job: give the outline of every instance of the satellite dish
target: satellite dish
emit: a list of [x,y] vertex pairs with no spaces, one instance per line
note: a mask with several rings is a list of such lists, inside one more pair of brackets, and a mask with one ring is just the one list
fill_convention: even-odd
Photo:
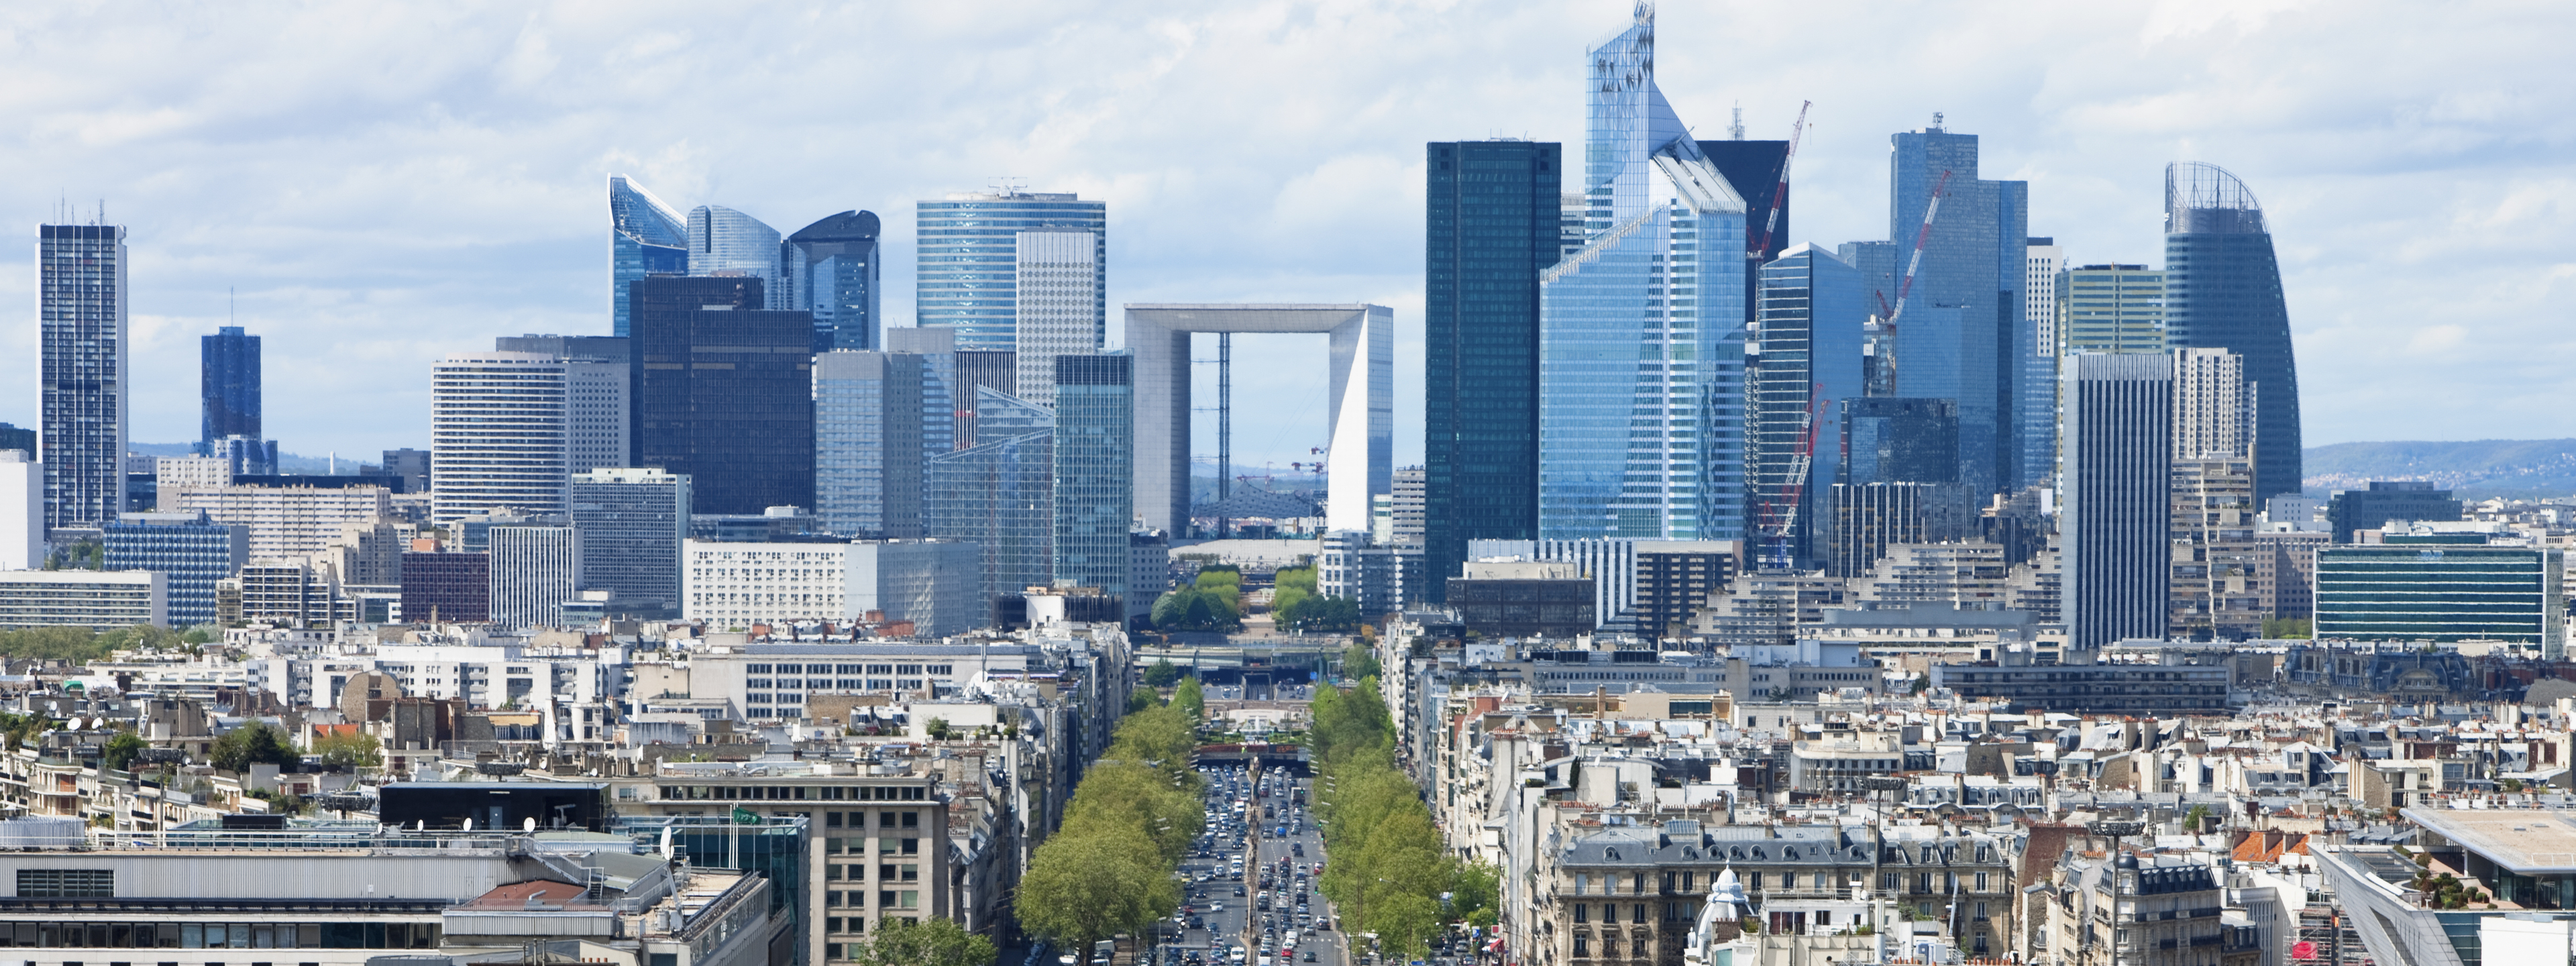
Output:
[[523,832],[528,833],[533,833],[536,829],[536,821],[533,816],[523,818]]
[[474,829],[474,823],[472,817],[468,817],[463,820],[462,830],[469,832]]
[[673,853],[672,841],[674,829],[667,825],[661,830],[659,851],[661,856],[667,860],[672,857]]

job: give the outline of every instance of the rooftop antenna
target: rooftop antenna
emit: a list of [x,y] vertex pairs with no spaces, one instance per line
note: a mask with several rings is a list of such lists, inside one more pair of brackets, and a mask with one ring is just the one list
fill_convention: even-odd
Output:
[[1940,132],[1945,131],[1944,113],[1935,111],[1933,114],[1933,119],[1929,130],[1933,132]]
[[1020,193],[1020,189],[1024,187],[1027,179],[1013,176],[994,176],[992,186],[996,194],[1004,196],[1011,196]]
[[1745,140],[1745,129],[1742,119],[1742,110],[1739,102],[1733,109],[1733,120],[1730,126],[1731,139],[1738,141]]

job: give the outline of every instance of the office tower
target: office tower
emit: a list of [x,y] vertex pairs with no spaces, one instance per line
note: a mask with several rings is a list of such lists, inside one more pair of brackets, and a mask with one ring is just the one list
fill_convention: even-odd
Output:
[[689,211],[689,274],[693,276],[758,278],[763,300],[757,307],[772,311],[804,311],[803,307],[789,305],[789,290],[781,264],[783,259],[782,238],[777,230],[741,212],[726,207],[702,205]]
[[1843,400],[1837,421],[1839,432],[1834,482],[1828,503],[1833,521],[1826,567],[1835,576],[1857,576],[1869,570],[1894,545],[1961,539],[1971,535],[1971,500],[1959,482],[1957,405],[1953,400],[1869,397]]
[[608,591],[614,612],[647,616],[678,613],[680,544],[688,538],[690,525],[690,477],[644,468],[603,468],[573,475],[568,486],[569,516],[579,533],[582,553],[581,590]]
[[[1790,208],[1787,197],[1781,198],[1776,223],[1772,222],[1773,197],[1781,186],[1790,142],[1783,140],[1743,140],[1740,124],[1734,131],[1735,139],[1700,141],[1698,146],[1746,203],[1745,252],[1745,292],[1758,291],[1762,266],[1780,257],[1790,244]],[[1748,299],[1743,324],[1752,325],[1759,312],[1758,299]]]
[[744,629],[756,624],[848,623],[861,621],[912,622],[917,634],[934,638],[964,631],[981,622],[990,606],[966,592],[977,585],[975,547],[956,542],[932,540],[756,543],[690,541],[684,546],[684,618],[705,621],[710,628]]
[[530,512],[561,514],[569,454],[567,363],[559,357],[529,352],[454,353],[433,366],[432,403],[432,521],[442,527],[466,516],[510,507]]
[[[1475,539],[1532,539],[1538,527],[1540,274],[1562,257],[1564,222],[1561,144],[1511,140],[1430,143],[1428,149],[1424,414],[1425,464],[1418,472],[1425,565],[1432,574],[1451,575],[1466,559],[1467,541]],[[1421,599],[1436,602],[1445,591],[1445,578],[1422,589]]]
[[2064,351],[2059,340],[2059,303],[2058,280],[2066,265],[2063,247],[2055,244],[2053,237],[2029,237],[2025,246],[2025,315],[2034,335],[2035,354],[2053,368],[2055,357]]
[[38,457],[46,474],[46,527],[96,527],[116,519],[124,506],[127,402],[127,253],[122,225],[41,225],[38,256],[41,358],[42,452]]
[[561,523],[553,525],[496,526],[491,529],[488,565],[487,617],[491,622],[513,628],[561,627],[564,623],[563,603],[575,599],[581,580],[581,552],[578,529]]
[[189,627],[216,622],[215,583],[235,575],[248,561],[248,529],[240,525],[215,523],[202,512],[188,513],[130,513],[102,528],[103,568],[110,571],[147,570],[166,574],[167,615],[173,627]]
[[46,535],[44,490],[45,478],[42,465],[35,461],[32,449],[0,448],[0,570],[22,570],[40,567],[44,564]]
[[2486,546],[2483,536],[2469,534],[2421,536],[2391,534],[2383,545],[2318,547],[2315,551],[2314,630],[2319,639],[2407,642],[2509,641],[2539,645],[2544,660],[2558,661],[2563,654],[2565,633],[2564,550],[2552,547]]
[[[2179,638],[2240,640],[2260,636],[2263,620],[2271,615],[2272,595],[2258,580],[2265,564],[2255,558],[2269,551],[2253,543],[2258,511],[2250,494],[2254,471],[2250,458],[2240,455],[2177,458],[2170,464],[2169,481],[2168,633]],[[2177,378],[2176,395],[2182,395],[2181,380]]]
[[2061,518],[2065,565],[2065,615],[2072,648],[2091,650],[2126,639],[2162,639],[2167,625],[2170,466],[2172,456],[2173,362],[2166,354],[2081,354],[2067,355],[2063,369],[2064,508]]
[[1420,548],[1426,546],[1428,529],[1427,467],[1409,467],[1394,471],[1390,501],[1389,544],[1399,546]]
[[[923,436],[922,453],[940,453],[963,447],[973,436],[975,394],[966,369],[969,354],[956,350],[957,331],[949,328],[902,327],[883,330],[881,334],[887,352],[908,353],[920,357],[922,382],[919,397],[923,415],[919,423]],[[990,362],[990,353],[976,353],[976,362]]]
[[1746,447],[1757,560],[1763,567],[1808,569],[1823,547],[1829,484],[1840,476],[1840,406],[1862,396],[1861,341],[1867,314],[1856,269],[1815,245],[1800,244],[1760,268],[1759,315],[1745,343],[1748,388]]
[[974,544],[980,548],[979,598],[988,602],[998,596],[1052,583],[1054,576],[1055,503],[1054,498],[1054,412],[989,388],[977,387],[975,400],[979,437],[975,446],[933,455],[927,460],[926,524],[932,537]]
[[156,482],[156,510],[173,511],[179,504],[179,494],[188,490],[229,486],[234,482],[231,460],[222,457],[204,456],[160,457],[154,459]]
[[403,481],[401,492],[408,494],[429,493],[430,454],[426,451],[412,448],[384,450],[381,457],[382,472]]
[[242,436],[252,439],[262,439],[261,412],[261,337],[246,335],[242,327],[224,326],[214,335],[201,337],[201,433],[197,451],[201,454],[212,452],[212,441],[229,436]]
[[[989,389],[1018,399],[1019,379],[1017,353],[1009,350],[959,350],[953,354],[955,371],[954,382],[957,395],[954,448],[962,449],[979,444],[975,400],[979,389]],[[913,330],[946,334],[950,329]]]
[[632,462],[630,382],[632,376],[631,341],[625,338],[540,335],[495,338],[495,351],[536,353],[556,357],[564,361],[567,471],[577,473],[596,468],[624,467]]
[[[1959,405],[1960,480],[1975,496],[2016,490],[2047,477],[2044,454],[2054,450],[2053,426],[2038,413],[2054,411],[2053,361],[2038,357],[2035,333],[2024,318],[2028,183],[1979,179],[1979,136],[1948,133],[1937,117],[1932,127],[1892,135],[1890,238],[1900,259],[1909,259],[1933,192],[1948,180],[1938,216],[1921,251],[1921,263],[1898,325],[1895,397],[1954,399]],[[1893,309],[1902,274],[1878,293]]]
[[2204,163],[2174,163],[2166,169],[2166,334],[2172,347],[2224,348],[2245,357],[2245,378],[2256,386],[2256,500],[2302,491],[2302,443],[2297,372],[2278,265],[2267,224],[2258,202],[2245,185],[2225,170]]
[[1126,593],[1129,533],[1133,528],[1134,395],[1132,357],[1117,355],[1058,356],[1055,378],[1057,397],[1053,445],[1055,525],[1053,576],[1121,597]]
[[17,450],[26,453],[32,461],[38,453],[38,434],[34,428],[16,427],[8,423],[0,422],[0,450]]
[[337,488],[236,485],[182,491],[174,512],[202,512],[215,523],[244,525],[249,533],[248,554],[255,559],[301,559],[326,548],[350,524],[370,524],[393,515],[390,490],[366,485]]
[[612,301],[613,335],[628,336],[630,283],[654,274],[683,275],[689,272],[690,245],[688,223],[673,209],[625,176],[611,175],[608,182],[609,203],[612,220]]
[[488,619],[490,558],[487,552],[406,551],[402,556],[401,608],[404,622],[414,624],[483,622]]
[[787,308],[813,312],[816,353],[834,350],[872,350],[880,348],[881,310],[880,220],[872,211],[845,211],[816,221],[787,237],[781,257],[789,293]]
[[765,298],[761,280],[748,277],[645,278],[633,284],[631,321],[635,463],[692,477],[693,514],[758,514],[773,506],[812,506],[814,490],[814,435],[809,312],[759,310]]
[[2093,264],[2067,269],[2059,292],[2060,342],[2062,352],[2133,353],[2158,353],[2167,348],[2165,273],[2148,270],[2145,265]]
[[225,462],[233,476],[265,476],[278,474],[278,451],[276,442],[235,435],[220,437],[210,442],[209,456]]
[[2463,503],[2445,489],[2437,489],[2428,481],[2369,481],[2366,489],[2338,491],[2331,496],[2327,510],[2332,542],[2342,544],[2358,542],[2356,531],[2382,529],[2392,521],[2413,522],[2456,521],[2462,519]]
[[[1541,275],[1539,534],[1542,538],[1730,539],[1744,536],[1742,324],[1746,203],[1707,159],[1654,84],[1652,9],[1641,5],[1632,25],[1587,56],[1586,247]],[[1690,299],[1667,296],[1667,288],[1694,288]]]
[[2178,461],[2208,459],[2249,459],[2254,455],[2256,396],[2258,388],[2246,379],[2243,356],[2221,349],[2184,348],[2173,351],[2175,376],[2174,458]]
[[1096,288],[1102,276],[1096,263],[1099,248],[1090,232],[1073,231],[1023,231],[1015,237],[1015,275],[1016,327],[1013,345],[1017,367],[1017,396],[1041,406],[1053,406],[1054,361],[1058,356],[1097,354],[1105,328],[1101,315],[1103,302]]
[[[1030,193],[1007,187],[991,192],[949,194],[942,200],[917,202],[916,312],[918,326],[954,328],[959,349],[1013,349],[1016,330],[1017,237],[1020,232],[1045,230],[1086,231],[1093,235],[1094,318],[1105,320],[1106,215],[1104,201],[1082,201],[1073,193]],[[1094,345],[1105,344],[1105,321],[1091,339]]]
[[843,351],[826,352],[815,357],[813,376],[815,415],[815,511],[826,532],[852,536],[915,538],[923,536],[923,473],[928,453],[924,452],[923,356],[910,353]]

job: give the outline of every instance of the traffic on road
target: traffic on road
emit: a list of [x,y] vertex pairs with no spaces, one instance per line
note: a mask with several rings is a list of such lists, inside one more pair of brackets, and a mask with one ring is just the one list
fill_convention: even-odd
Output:
[[1342,936],[1316,884],[1325,862],[1323,841],[1309,810],[1311,781],[1274,771],[1257,774],[1241,766],[1210,766],[1199,769],[1207,787],[1207,827],[1180,868],[1187,881],[1162,962],[1179,966],[1347,966]]

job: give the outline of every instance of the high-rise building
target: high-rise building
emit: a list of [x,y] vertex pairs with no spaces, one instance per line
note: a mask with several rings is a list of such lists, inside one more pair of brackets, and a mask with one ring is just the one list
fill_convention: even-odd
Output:
[[914,538],[923,536],[923,473],[929,453],[924,452],[923,355],[841,350],[819,354],[814,359],[815,451],[815,511],[827,532],[851,536]]
[[[1892,136],[1890,237],[1910,250],[1935,189],[1945,190],[1898,327],[1895,396],[1954,399],[1959,405],[1960,480],[1975,495],[2017,490],[2047,476],[2037,454],[2054,448],[2047,421],[2022,414],[2054,409],[2054,386],[2040,381],[2054,374],[2053,362],[2037,356],[2036,334],[2024,316],[2028,197],[2027,182],[1979,179],[1979,136],[1949,133],[1936,116],[1933,126]],[[1891,307],[1899,298],[1900,276],[1878,292]]]
[[181,492],[175,512],[192,513],[201,511],[215,523],[244,525],[248,532],[248,555],[254,559],[299,560],[325,549],[350,524],[370,524],[393,515],[390,491],[384,487],[364,485],[336,488],[237,485],[189,490]]
[[990,192],[948,194],[943,200],[917,202],[916,312],[919,326],[955,328],[959,349],[1013,349],[1017,325],[1017,235],[1024,231],[1087,231],[1093,235],[1094,319],[1103,320],[1091,343],[1105,344],[1106,202],[1081,200],[1074,193],[1034,193],[1005,188]]
[[629,437],[633,425],[630,407],[631,343],[627,338],[542,335],[495,338],[495,351],[535,353],[557,357],[565,362],[566,398],[567,463],[570,472],[627,466],[633,460]]
[[1057,397],[1053,445],[1055,525],[1053,576],[1080,586],[1097,587],[1111,596],[1125,596],[1129,564],[1129,533],[1134,527],[1134,386],[1132,358],[1124,354],[1058,356],[1055,378]]
[[2167,349],[2165,273],[2134,264],[2090,264],[2065,270],[2059,292],[2059,342],[2062,352],[2133,353],[2157,353]]
[[248,334],[239,326],[222,326],[217,334],[201,337],[201,430],[198,453],[211,453],[213,440],[235,435],[261,439],[261,337]]
[[215,590],[217,582],[235,575],[248,561],[248,529],[240,525],[215,523],[203,513],[130,513],[102,528],[104,569],[111,571],[146,570],[166,574],[167,615],[173,627],[189,627],[216,622]]
[[1586,246],[1541,274],[1539,533],[1540,538],[1734,539],[1744,536],[1746,499],[1743,471],[1743,344],[1746,202],[1709,160],[1654,84],[1654,12],[1641,4],[1630,26],[1587,55]]
[[429,493],[430,455],[427,451],[413,448],[383,450],[381,467],[385,474],[402,480],[402,492],[408,494]]
[[978,545],[980,557],[979,597],[989,603],[994,597],[1052,583],[1054,572],[1055,507],[1054,412],[993,389],[978,387],[975,392],[979,438],[977,445],[928,457],[925,506],[930,537]]
[[401,606],[404,621],[415,624],[438,622],[480,622],[488,619],[490,558],[487,552],[406,551],[401,558]]
[[[954,447],[961,449],[979,444],[975,401],[978,389],[991,389],[1004,395],[1018,398],[1019,373],[1016,352],[1008,350],[960,350],[953,353],[956,421],[954,432]],[[952,331],[947,329],[909,330],[946,335]]]
[[759,279],[763,300],[758,307],[773,311],[803,311],[803,307],[789,305],[789,288],[782,266],[783,255],[782,238],[777,230],[744,213],[722,206],[700,205],[689,212],[689,275],[711,277],[746,277]]
[[45,478],[43,466],[35,461],[32,448],[0,448],[0,571],[34,569],[43,565],[45,556]]
[[[1698,142],[1702,151],[1745,201],[1747,208],[1745,248],[1745,292],[1757,292],[1760,286],[1761,267],[1780,257],[1790,245],[1790,199],[1783,195],[1775,223],[1772,217],[1773,197],[1780,187],[1788,157],[1788,140],[1745,140],[1740,122],[1727,140],[1706,140]],[[1749,326],[1754,322],[1759,310],[1758,298],[1748,298],[1743,323]]]
[[611,175],[607,184],[612,222],[612,305],[613,335],[628,336],[630,283],[653,274],[682,275],[689,273],[690,248],[688,223],[679,213],[639,185],[620,175]]
[[2510,641],[2539,645],[2546,660],[2557,660],[2563,655],[2566,626],[2563,549],[2551,547],[2488,546],[2480,534],[2444,534],[2425,537],[2391,534],[2382,545],[2320,547],[2315,550],[2314,631],[2320,639],[2417,642]]
[[1866,396],[1841,402],[1834,482],[1827,505],[1833,524],[1824,564],[1834,576],[1858,576],[1876,563],[1891,545],[1960,539],[1970,534],[1972,504],[1959,480],[1957,405],[1953,400]]
[[[1465,561],[1469,539],[1534,539],[1538,528],[1540,274],[1562,257],[1564,223],[1562,145],[1515,140],[1431,142],[1427,161],[1424,420],[1425,464],[1419,471],[1425,565],[1432,574],[1451,575]],[[1446,590],[1445,578],[1420,589],[1422,600],[1436,601]]]
[[799,311],[765,311],[762,281],[749,277],[646,278],[633,283],[630,324],[634,363],[632,374],[635,464],[691,476],[694,514],[758,514],[773,506],[813,506],[814,428],[810,313]]
[[946,452],[966,446],[973,439],[976,380],[993,378],[990,365],[977,366],[971,374],[968,369],[976,363],[993,363],[992,355],[1009,356],[1008,352],[962,352],[956,349],[957,330],[950,328],[898,327],[882,331],[885,351],[920,356],[922,386],[918,398],[923,411],[919,424],[923,437],[921,448],[925,454]]
[[2297,371],[2278,264],[2268,227],[2258,202],[2242,182],[2221,168],[2203,163],[2176,163],[2166,167],[2166,333],[2171,346],[2227,349],[2244,357],[2245,379],[2256,387],[2256,501],[2302,492],[2302,442]]
[[1825,508],[1831,482],[1840,477],[1841,425],[1835,415],[1848,402],[1863,397],[1861,341],[1867,316],[1857,271],[1830,252],[1802,243],[1760,268],[1759,315],[1745,343],[1748,390],[1746,448],[1754,541],[1760,566],[1809,569],[1825,548],[1830,515]]
[[2063,247],[2055,244],[2053,237],[2030,237],[2025,241],[2025,315],[2033,331],[2037,356],[2053,367],[2056,356],[2064,351],[2060,341],[2058,312],[2059,306],[2058,279],[2066,264]]
[[1393,546],[1419,548],[1426,545],[1428,528],[1427,495],[1427,467],[1409,467],[1396,470],[1393,475],[1389,505],[1390,515],[1388,541]]
[[2365,489],[2338,491],[2331,496],[2327,510],[2332,542],[2339,544],[2358,542],[2357,531],[2382,529],[2392,522],[2441,522],[2462,520],[2463,504],[2448,489],[2437,489],[2430,481],[2369,481]]
[[881,225],[878,216],[869,211],[846,211],[818,220],[787,237],[781,256],[789,292],[787,308],[813,312],[816,354],[836,349],[865,351],[881,348]]
[[2078,353],[2066,357],[2064,369],[2064,472],[2062,517],[2065,581],[2064,611],[2072,648],[2091,650],[2126,639],[2162,639],[2166,633],[2169,584],[2169,475],[2172,463],[2173,363],[2167,355]]
[[2175,376],[2174,457],[2177,461],[2207,459],[2249,459],[2254,456],[2256,387],[2246,380],[2242,356],[2222,349],[2186,348],[2173,351]]
[[680,546],[690,533],[690,478],[647,468],[603,468],[573,475],[568,488],[569,515],[574,528],[580,531],[581,589],[609,592],[612,612],[647,616],[676,615],[679,607]]
[[508,507],[530,512],[561,514],[569,460],[567,363],[559,357],[528,352],[453,353],[432,367],[432,520],[442,527],[460,518]]
[[489,532],[488,620],[514,628],[563,627],[565,602],[574,600],[582,579],[579,531],[571,525],[558,522],[551,525],[494,526]]
[[38,458],[46,474],[46,527],[98,527],[116,519],[125,505],[125,467],[128,396],[127,253],[122,225],[40,225],[38,258],[42,451]]
[[1102,301],[1094,289],[1101,276],[1094,264],[1098,249],[1090,232],[1060,231],[1023,231],[1016,236],[1015,263],[1016,334],[1014,343],[1017,396],[1042,406],[1053,406],[1054,359],[1060,356],[1098,353],[1103,325],[1098,313]]

